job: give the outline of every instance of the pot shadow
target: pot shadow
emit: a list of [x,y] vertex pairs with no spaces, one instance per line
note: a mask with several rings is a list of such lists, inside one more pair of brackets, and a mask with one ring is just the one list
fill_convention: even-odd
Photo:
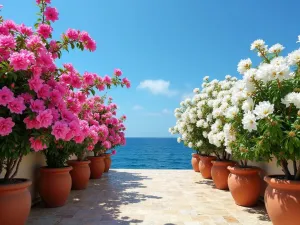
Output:
[[265,205],[264,204],[262,200],[259,200],[257,204],[254,206],[250,208],[245,208],[242,210],[248,213],[255,214],[259,215],[258,216],[258,219],[262,221],[266,221],[271,222],[271,221],[266,211]]
[[43,203],[37,204],[34,208],[33,206],[27,225],[52,224],[58,225],[73,224],[97,224],[97,222],[105,224],[119,224],[121,225],[138,224],[143,222],[143,215],[138,214],[134,214],[134,210],[125,215],[124,210],[126,205],[139,203],[150,200],[150,201],[162,199],[162,197],[153,195],[144,194],[138,191],[147,187],[141,181],[152,179],[137,172],[117,171],[111,170],[100,179],[94,180],[90,180],[87,190],[71,191],[67,204],[62,207],[56,208],[44,208]]
[[200,184],[203,185],[201,184],[207,185],[215,189],[216,189],[214,184],[213,180],[209,179],[205,179],[195,182],[196,184]]

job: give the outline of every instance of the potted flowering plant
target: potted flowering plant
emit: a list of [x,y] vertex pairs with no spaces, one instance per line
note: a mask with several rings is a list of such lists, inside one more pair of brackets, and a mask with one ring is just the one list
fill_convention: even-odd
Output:
[[[226,122],[223,128],[224,136],[224,144],[227,152],[231,154],[234,159],[239,161],[239,165],[233,166],[229,166],[228,169],[230,172],[228,179],[228,183],[229,189],[237,205],[245,206],[249,207],[255,205],[260,195],[262,179],[259,174],[260,170],[259,168],[250,166],[248,162],[249,160],[254,161],[262,161],[262,159],[258,156],[254,150],[256,144],[257,136],[255,123],[252,123],[251,116],[247,113],[253,109],[254,102],[247,94],[245,87],[245,82],[242,80],[238,80],[228,94],[231,98],[228,101],[229,106],[225,112],[225,120]],[[240,63],[244,63],[243,59]],[[238,68],[241,68],[240,64]]]
[[207,138],[207,133],[209,130],[209,124],[203,119],[210,113],[207,107],[205,107],[206,103],[207,103],[208,95],[204,93],[200,93],[199,88],[194,89],[194,95],[192,99],[188,98],[180,103],[180,107],[175,109],[175,117],[177,118],[176,125],[168,130],[173,134],[178,134],[182,137],[178,137],[177,142],[183,142],[185,146],[191,148],[197,152],[192,155],[192,159],[191,161],[194,171],[200,171],[203,178],[210,179],[211,177],[211,168],[212,166],[211,161],[216,159],[215,156],[210,156],[216,149],[215,145],[210,144]]
[[[258,156],[268,158],[275,157],[279,165],[282,169],[284,175],[270,176],[265,177],[268,186],[265,192],[265,202],[268,213],[274,225],[284,224],[288,225],[297,224],[300,218],[297,212],[300,211],[300,162],[299,164],[300,155],[298,149],[300,147],[299,130],[300,119],[299,106],[299,92],[300,76],[299,72],[300,60],[300,50],[292,51],[287,57],[278,56],[284,48],[281,44],[276,44],[268,49],[263,40],[256,40],[251,44],[251,49],[257,52],[263,62],[256,68],[251,68],[251,61],[249,61],[247,71],[244,76],[244,80],[246,84],[246,89],[254,103],[253,110],[244,115],[244,120],[247,120],[247,116],[251,115],[251,122],[257,133],[258,137],[256,142],[255,151]],[[288,166],[289,162],[292,162],[293,173]]]

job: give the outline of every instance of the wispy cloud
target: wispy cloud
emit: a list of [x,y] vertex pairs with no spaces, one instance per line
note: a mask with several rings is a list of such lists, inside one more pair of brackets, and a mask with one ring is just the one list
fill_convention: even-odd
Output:
[[138,105],[134,105],[132,109],[136,111],[144,109],[142,106]]
[[141,82],[140,83],[137,88],[140,89],[144,89],[149,90],[152,94],[157,95],[163,95],[171,97],[177,94],[177,91],[173,90],[170,89],[170,83],[171,82],[160,79],[158,80],[145,80]]
[[164,109],[159,112],[148,112],[144,115],[149,116],[157,116],[155,117],[159,116],[163,116],[171,114],[171,111],[168,109]]

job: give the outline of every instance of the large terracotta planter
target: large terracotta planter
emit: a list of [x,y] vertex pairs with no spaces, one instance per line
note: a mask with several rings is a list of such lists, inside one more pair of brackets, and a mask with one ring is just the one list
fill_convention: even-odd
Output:
[[71,160],[66,163],[73,168],[70,172],[70,173],[72,180],[72,189],[75,190],[82,190],[87,188],[90,177],[91,172],[90,171],[90,166],[89,168],[90,161],[83,161]]
[[39,187],[39,193],[42,199],[45,203],[47,207],[59,207],[65,205],[66,202],[70,193],[72,184],[72,180],[70,174],[71,169],[72,171],[72,167],[56,168],[52,168],[42,167],[41,169],[40,167]]
[[199,159],[200,157],[199,166],[199,170],[203,178],[207,179],[211,179],[212,178],[211,174],[212,162],[212,161],[217,159],[216,158],[215,156],[201,156],[200,154]]
[[264,195],[265,204],[268,214],[273,224],[274,225],[295,225],[300,224],[300,181],[293,181],[277,179],[278,176],[273,176],[269,177],[267,176],[263,179],[269,184],[265,191],[265,197]]
[[229,166],[233,166],[237,163],[236,162],[230,161],[213,161],[212,163],[213,165],[211,171],[212,178],[214,182],[216,188],[222,190],[228,190],[228,177],[230,172],[229,171],[227,168]]
[[260,169],[255,167],[244,168],[236,167],[229,166],[228,169],[230,173],[228,177],[228,183],[229,189],[236,204],[242,206],[248,207],[252,206],[256,204],[260,195],[261,187],[261,182],[262,180],[259,174],[260,173]]
[[112,161],[111,158],[111,154],[105,154],[105,168],[104,172],[107,173],[109,170],[111,166]]
[[91,173],[90,178],[91,179],[97,179],[101,178],[101,177],[104,172],[105,168],[105,160],[104,162],[105,156],[98,156],[94,157],[88,157],[88,159],[92,162],[89,164]]
[[30,212],[31,204],[31,196],[28,188],[31,184],[31,181],[24,179],[14,179],[15,183],[7,184],[0,184],[0,224],[7,225],[21,225],[25,224]]
[[199,167],[199,163],[200,159],[198,154],[193,153],[192,156],[191,163],[192,167],[195,172],[200,172]]

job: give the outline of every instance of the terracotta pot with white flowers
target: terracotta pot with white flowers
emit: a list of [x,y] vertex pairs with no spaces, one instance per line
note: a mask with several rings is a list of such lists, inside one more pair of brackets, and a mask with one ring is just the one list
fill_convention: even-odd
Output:
[[[254,102],[253,109],[246,112],[243,119],[248,127],[252,127],[257,136],[255,145],[253,149],[255,155],[264,158],[269,158],[274,157],[277,161],[277,165],[282,168],[283,174],[264,177],[268,185],[265,194],[265,202],[268,213],[274,225],[291,225],[298,224],[300,219],[300,136],[300,78],[300,50],[293,51],[285,57],[278,56],[284,47],[280,44],[276,44],[268,49],[263,40],[255,40],[251,46],[251,49],[257,52],[262,59],[262,63],[256,68],[250,68],[251,63],[247,63],[246,69],[244,73],[244,80],[247,93]],[[292,164],[292,172],[289,168],[289,163]]]

